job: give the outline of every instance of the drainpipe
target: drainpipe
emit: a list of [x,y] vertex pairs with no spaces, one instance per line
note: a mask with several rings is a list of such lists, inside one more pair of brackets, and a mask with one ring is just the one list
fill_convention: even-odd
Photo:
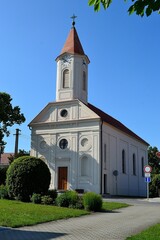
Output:
[[103,192],[102,186],[102,182],[103,170],[103,144],[102,146],[103,140],[103,135],[102,131],[103,121],[101,121],[100,125],[101,123],[100,130],[100,160],[101,164],[100,177],[100,192],[101,196]]

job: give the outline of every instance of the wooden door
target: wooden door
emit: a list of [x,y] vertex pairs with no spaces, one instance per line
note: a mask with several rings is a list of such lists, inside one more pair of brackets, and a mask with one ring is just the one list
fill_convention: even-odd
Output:
[[67,190],[67,178],[68,168],[66,167],[59,167],[58,170],[58,190]]

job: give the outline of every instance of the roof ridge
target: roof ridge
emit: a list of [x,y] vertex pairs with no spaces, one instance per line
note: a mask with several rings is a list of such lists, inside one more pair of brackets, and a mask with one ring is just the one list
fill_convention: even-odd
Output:
[[111,116],[100,109],[89,103],[88,102],[88,107],[92,110],[98,115],[99,115],[102,120],[103,121],[111,125],[125,133],[129,135],[146,144],[146,145],[150,145],[147,142],[140,137],[127,127],[119,121]]

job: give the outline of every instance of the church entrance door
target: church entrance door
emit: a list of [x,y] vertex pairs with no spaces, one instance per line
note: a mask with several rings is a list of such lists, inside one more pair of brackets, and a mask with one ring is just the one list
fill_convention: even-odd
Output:
[[66,167],[59,167],[58,170],[58,189],[61,190],[67,190],[67,178],[68,168]]

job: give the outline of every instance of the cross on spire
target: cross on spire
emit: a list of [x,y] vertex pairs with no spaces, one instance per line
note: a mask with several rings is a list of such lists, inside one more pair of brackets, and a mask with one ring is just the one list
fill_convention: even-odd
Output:
[[77,15],[76,17],[74,13],[72,17],[71,16],[72,20],[72,24],[73,28],[75,24],[75,18],[77,18]]

